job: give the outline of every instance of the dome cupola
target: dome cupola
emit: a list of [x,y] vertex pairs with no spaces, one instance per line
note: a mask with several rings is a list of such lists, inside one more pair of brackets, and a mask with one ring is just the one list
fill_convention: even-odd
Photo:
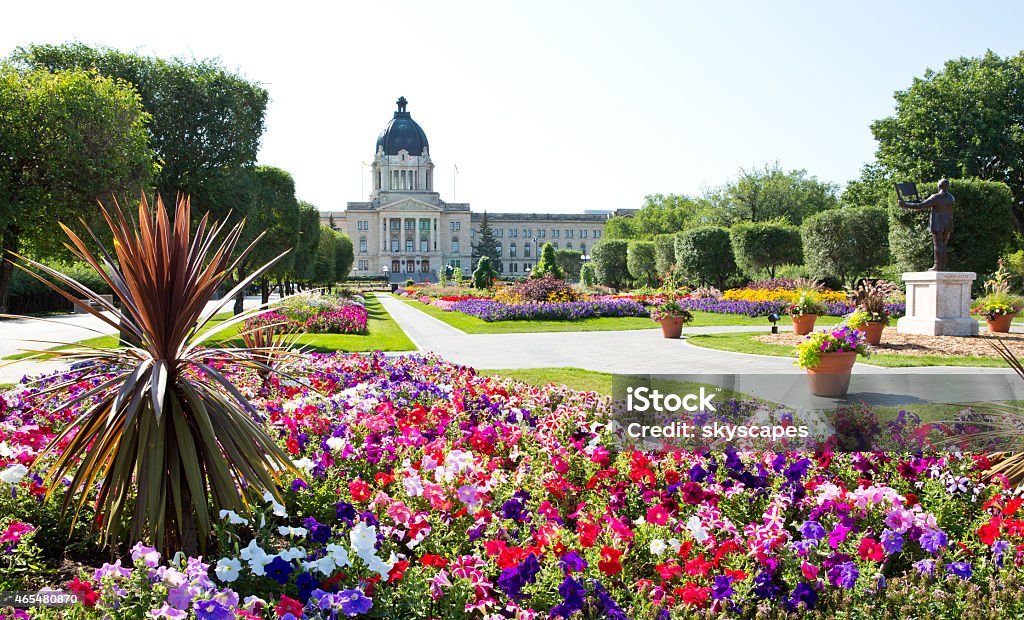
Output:
[[407,101],[404,96],[396,100],[397,108],[392,119],[378,137],[375,150],[379,153],[383,148],[383,154],[389,156],[398,155],[399,151],[404,150],[410,155],[415,156],[422,155],[426,150],[429,154],[429,147],[426,135],[422,129],[411,117],[410,113],[406,111]]

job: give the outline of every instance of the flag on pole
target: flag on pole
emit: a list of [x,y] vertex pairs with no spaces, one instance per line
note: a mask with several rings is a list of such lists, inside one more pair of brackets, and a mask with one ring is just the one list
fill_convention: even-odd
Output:
[[455,164],[453,163],[454,168],[454,172],[457,174],[459,172],[458,169],[457,164]]

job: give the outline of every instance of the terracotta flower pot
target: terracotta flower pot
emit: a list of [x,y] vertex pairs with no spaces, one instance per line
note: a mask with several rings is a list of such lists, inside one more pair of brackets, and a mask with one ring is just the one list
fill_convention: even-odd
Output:
[[870,345],[879,345],[883,331],[886,326],[886,322],[876,321],[866,322],[861,329],[865,334],[866,342]]
[[676,339],[680,338],[684,322],[683,317],[669,317],[659,321],[663,333],[663,337],[666,338]]
[[807,368],[806,371],[809,382],[811,393],[816,396],[829,397],[835,397],[844,396],[848,390],[853,366],[856,360],[857,352],[837,352],[833,353],[820,353],[820,364],[813,368]]
[[814,325],[817,318],[817,314],[804,314],[806,315],[795,316],[791,315],[794,333],[798,335],[805,335],[813,331]]
[[988,330],[993,333],[1008,333],[1010,329],[1015,314],[1006,314],[991,320],[987,320]]

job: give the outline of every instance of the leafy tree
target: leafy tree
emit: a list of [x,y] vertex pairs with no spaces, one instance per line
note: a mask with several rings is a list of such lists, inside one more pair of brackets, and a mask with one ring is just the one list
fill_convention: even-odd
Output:
[[658,275],[663,276],[670,272],[675,263],[675,234],[661,234],[654,237],[655,249],[655,268]]
[[645,203],[633,219],[633,229],[637,238],[650,239],[660,234],[676,233],[689,228],[712,223],[716,219],[711,203],[705,199],[673,194],[654,194],[645,197]]
[[293,276],[300,281],[313,281],[313,277],[321,228],[319,221],[319,211],[315,205],[301,200],[298,204],[299,209],[298,220],[298,241],[293,254]]
[[604,228],[603,237],[610,239],[629,239],[636,238],[638,233],[636,232],[633,218],[624,216],[615,216],[608,219]]
[[597,281],[607,286],[618,289],[625,283],[629,275],[627,264],[628,242],[622,239],[603,238],[600,242],[594,245],[592,251],[592,258]]
[[726,280],[736,272],[736,266],[727,229],[716,226],[705,226],[684,231],[677,236],[675,244],[676,265],[680,276],[687,282],[702,285],[714,285],[722,289]]
[[909,88],[895,92],[896,110],[895,115],[875,121],[870,127],[878,143],[876,157],[882,166],[901,179],[975,178],[1004,182],[1014,195],[1013,211],[1018,230],[1024,231],[1024,134],[1021,129],[1024,113],[1024,52],[1005,58],[989,51],[980,57],[949,60],[940,71],[926,70],[923,77],[914,79]]
[[793,170],[786,173],[776,161],[773,165],[765,165],[763,169],[740,170],[738,178],[733,182],[727,184],[723,190],[724,203],[722,207],[727,211],[723,216],[728,223],[743,221],[759,222],[786,218],[797,225],[812,214],[838,206],[837,187],[833,184],[819,181],[804,170]]
[[350,238],[343,233],[338,233],[335,260],[335,275],[336,281],[343,282],[349,277],[354,260],[354,251],[353,244]]
[[337,267],[340,241],[341,234],[325,225],[321,225],[315,265],[314,263],[313,280],[317,283],[328,288],[333,286],[337,280],[338,271]]
[[[954,211],[954,230],[948,245],[948,268],[960,271],[972,271],[985,275],[995,270],[999,256],[1008,249],[1013,239],[1012,193],[1004,183],[971,179],[950,179],[950,191],[956,199]],[[909,210],[892,203],[889,209],[889,242],[893,256],[903,271],[919,271],[933,264],[933,243],[928,224],[928,212]]]
[[490,256],[484,255],[478,259],[477,266],[472,275],[475,288],[481,290],[491,288],[498,275],[493,266],[492,261]]
[[655,243],[651,241],[634,240],[629,242],[627,252],[627,267],[634,282],[640,282],[647,286],[654,286],[658,276],[655,259],[656,254]]
[[97,199],[139,193],[150,178],[152,153],[148,146],[145,125],[148,118],[132,89],[113,80],[78,70],[52,73],[40,70],[22,70],[0,63],[0,312],[7,312],[7,299],[13,266],[6,260],[12,252],[30,252],[38,257],[53,253],[59,246],[59,235],[54,234],[57,220],[65,220],[74,229],[79,218],[94,220],[99,214]]
[[893,173],[877,162],[868,163],[862,168],[860,178],[848,182],[841,197],[841,201],[844,206],[857,207],[875,207],[888,209],[891,205],[895,205],[897,197],[895,192]]
[[145,111],[151,115],[148,129],[158,171],[155,181],[157,190],[168,197],[180,193],[195,195],[210,175],[222,168],[232,168],[250,165],[255,162],[261,136],[264,130],[264,118],[269,95],[262,87],[226,70],[215,60],[167,60],[101,47],[94,48],[78,42],[57,45],[39,44],[18,48],[11,58],[28,66],[39,66],[50,70],[85,69],[134,85]]
[[496,264],[500,262],[501,258],[501,254],[498,242],[489,223],[488,215],[486,211],[482,215],[476,244],[472,248],[472,252],[473,258],[477,260],[484,256],[488,256],[492,263]]
[[767,270],[769,278],[774,278],[777,267],[787,264],[798,264],[802,262],[803,256],[800,232],[797,227],[777,222],[745,222],[734,225],[730,230],[730,239],[737,266],[749,275],[755,276],[762,270]]
[[556,259],[556,251],[550,242],[543,245],[540,258],[530,274],[530,278],[538,278],[550,276],[560,279],[564,279],[564,274]]
[[856,278],[874,268],[888,264],[888,220],[885,210],[872,207],[861,207],[829,210],[812,216],[805,221],[801,229],[805,263],[814,275],[820,277],[836,277],[846,284],[852,285]]
[[568,281],[574,278],[570,276],[578,276],[583,262],[582,258],[583,254],[580,250],[560,249],[555,251],[556,262]]

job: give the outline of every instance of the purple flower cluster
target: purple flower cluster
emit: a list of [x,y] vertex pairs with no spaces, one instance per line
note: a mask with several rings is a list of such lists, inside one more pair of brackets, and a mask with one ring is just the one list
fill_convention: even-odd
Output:
[[[678,300],[683,307],[689,310],[725,314],[735,314],[753,317],[762,317],[774,313],[787,316],[790,303],[782,301],[768,301],[754,302],[743,300],[730,300],[710,298],[700,298],[687,297]],[[827,316],[844,316],[852,312],[855,307],[853,303],[839,302],[829,302],[824,304]],[[905,304],[887,304],[886,308],[892,317],[902,317],[905,313]]]
[[453,304],[451,310],[477,317],[488,322],[516,320],[575,320],[598,317],[649,317],[648,310],[640,303],[630,300],[592,300],[568,302],[547,302],[543,303],[507,304],[487,299],[467,299]]

